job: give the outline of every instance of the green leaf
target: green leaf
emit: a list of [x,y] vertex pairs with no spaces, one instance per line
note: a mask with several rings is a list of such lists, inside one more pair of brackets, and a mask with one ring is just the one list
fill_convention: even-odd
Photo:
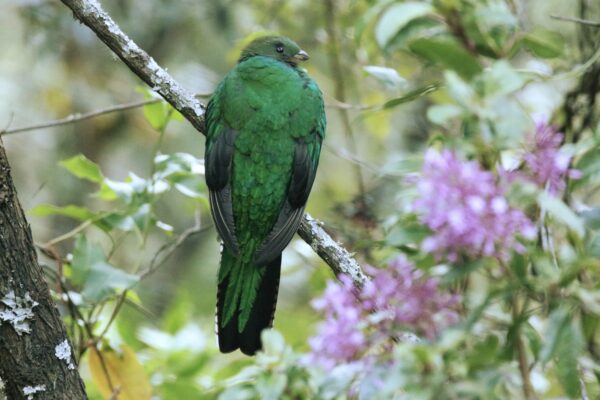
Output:
[[557,349],[555,362],[556,366],[556,373],[559,381],[569,398],[581,398],[580,387],[580,374],[578,362],[578,358],[582,348],[583,338],[577,324],[567,324],[562,332],[561,339],[558,344]]
[[71,158],[59,162],[59,166],[60,165],[79,178],[88,180],[97,183],[101,183],[103,176],[98,165],[88,159],[84,155],[80,154]]
[[117,290],[124,290],[129,288],[139,280],[138,276],[132,275],[114,267],[106,262],[102,261],[98,261],[91,266],[89,274],[81,294],[86,298],[94,302],[99,302],[111,296]]
[[412,20],[425,16],[434,12],[433,6],[429,4],[420,2],[405,2],[403,3],[395,4],[385,10],[380,19],[375,29],[375,34],[376,40],[380,47],[385,48],[393,37]]
[[92,265],[98,262],[103,262],[105,258],[100,248],[89,244],[85,235],[79,235],[76,239],[74,249],[72,254],[73,258],[71,263],[72,271],[71,279],[72,283],[78,286],[83,286],[89,276]]
[[462,108],[456,105],[452,104],[443,104],[441,105],[434,105],[428,108],[427,113],[427,118],[432,122],[439,125],[446,125],[448,122],[450,120],[461,116],[464,112]]
[[481,76],[481,81],[483,85],[484,92],[484,96],[488,97],[495,96],[504,96],[522,88],[526,82],[525,78],[516,71],[513,68],[506,60],[501,60],[494,63],[491,68],[487,69]]
[[591,209],[580,212],[580,216],[583,218],[585,225],[588,229],[595,230],[600,230],[600,207],[596,207]]
[[447,70],[444,74],[446,84],[448,93],[457,103],[465,107],[470,109],[474,107],[473,105],[475,98],[476,94],[472,86],[459,77],[458,74],[453,71]]
[[596,234],[590,239],[586,245],[586,249],[587,253],[594,257],[600,258],[600,234]]
[[389,109],[408,102],[415,100],[419,98],[427,95],[439,89],[440,85],[438,83],[434,83],[416,89],[402,96],[388,101],[383,104],[382,109]]
[[109,231],[115,228],[125,232],[131,232],[136,230],[137,228],[136,224],[132,216],[125,214],[121,212],[114,212],[107,214],[97,221],[97,225],[102,229],[106,231]]
[[167,103],[163,101],[159,102],[145,105],[143,109],[144,115],[152,127],[157,130],[162,130],[168,123],[171,118],[173,111],[172,107]]
[[512,258],[510,265],[511,269],[518,279],[522,283],[526,282],[527,278],[527,273],[528,259],[523,254],[515,253]]
[[538,196],[537,200],[540,207],[545,210],[556,220],[564,224],[571,230],[576,233],[579,237],[583,237],[585,234],[585,225],[583,219],[579,216],[560,199],[550,195],[545,192],[541,192]]
[[393,89],[399,89],[407,84],[407,80],[400,76],[398,72],[395,69],[381,66],[369,65],[362,68],[367,74],[372,76],[382,83],[386,88]]
[[82,221],[94,219],[96,216],[96,214],[90,210],[84,207],[72,205],[61,207],[48,204],[41,204],[32,208],[30,211],[32,215],[39,216],[60,215],[65,216]]
[[431,233],[429,229],[416,222],[410,222],[406,224],[402,221],[394,227],[389,233],[386,238],[386,241],[389,246],[398,246],[418,243]]
[[564,306],[556,309],[550,314],[543,347],[540,353],[540,360],[543,364],[549,361],[556,355],[560,343],[564,338],[564,333],[569,325],[570,311]]
[[435,37],[437,38],[421,38],[411,41],[408,48],[414,53],[434,63],[457,72],[462,77],[467,80],[480,73],[482,68],[478,60],[459,43],[455,39]]
[[526,35],[521,41],[523,45],[535,55],[542,58],[553,58],[560,57],[564,51],[564,39],[560,33],[544,29],[536,29],[536,30]]
[[81,294],[88,300],[94,302],[99,302],[110,296],[117,289],[123,290],[130,287],[139,280],[139,277],[127,273],[110,265],[107,261],[100,247],[89,243],[85,235],[79,235],[76,240],[71,265],[72,271],[71,280],[73,284],[82,288]]
[[473,351],[467,353],[467,355],[469,366],[472,370],[476,371],[487,366],[493,365],[498,356],[499,348],[499,340],[497,336],[493,334],[489,334],[484,341],[477,342],[474,347]]

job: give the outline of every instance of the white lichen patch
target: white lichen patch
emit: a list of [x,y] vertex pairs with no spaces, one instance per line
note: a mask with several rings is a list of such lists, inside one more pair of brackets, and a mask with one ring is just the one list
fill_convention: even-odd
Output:
[[23,333],[30,333],[31,329],[28,320],[34,318],[33,308],[39,304],[31,298],[28,291],[25,293],[24,297],[17,297],[13,290],[0,300],[0,325],[3,322],[7,322],[11,324],[19,336]]
[[38,385],[34,386],[27,386],[23,387],[23,394],[27,396],[27,400],[32,400],[34,399],[34,395],[38,394],[36,393],[44,392],[46,389],[45,385]]
[[76,369],[72,359],[71,347],[66,339],[55,347],[55,355],[58,359],[62,360],[67,363],[68,369]]
[[3,381],[1,377],[0,378],[0,400],[7,400],[7,399],[5,395],[4,390],[5,386]]

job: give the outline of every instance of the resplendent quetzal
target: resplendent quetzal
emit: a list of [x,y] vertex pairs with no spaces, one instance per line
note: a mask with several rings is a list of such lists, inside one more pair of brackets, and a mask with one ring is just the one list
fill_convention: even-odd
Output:
[[261,348],[260,334],[263,329],[272,326],[279,285],[282,252],[298,229],[310,191],[314,181],[326,124],[322,93],[314,81],[297,64],[308,59],[308,54],[289,38],[276,36],[263,36],[254,40],[243,49],[239,61],[218,86],[207,107],[205,117],[207,132],[205,158],[206,180],[212,213],[216,228],[223,242],[222,255],[218,278],[217,311],[216,319],[219,347],[222,352],[230,352],[240,348],[243,353],[252,355]]

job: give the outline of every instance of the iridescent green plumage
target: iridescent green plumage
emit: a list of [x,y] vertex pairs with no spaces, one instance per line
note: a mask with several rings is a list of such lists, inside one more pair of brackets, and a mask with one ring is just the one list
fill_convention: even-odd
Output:
[[277,297],[281,258],[281,253],[297,229],[315,176],[326,123],[322,97],[319,88],[305,72],[297,68],[297,63],[309,57],[292,40],[283,37],[269,36],[256,39],[245,48],[237,65],[220,84],[208,105],[206,113],[207,137],[205,160],[206,164],[206,179],[210,194],[211,209],[217,229],[224,243],[219,274],[219,290],[217,302],[217,326],[220,350],[226,352],[240,348],[245,354],[254,354],[260,347],[260,332],[271,325]]

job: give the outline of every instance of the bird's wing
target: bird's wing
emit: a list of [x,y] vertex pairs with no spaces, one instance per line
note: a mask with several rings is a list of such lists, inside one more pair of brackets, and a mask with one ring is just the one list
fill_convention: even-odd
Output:
[[316,100],[320,102],[319,111],[309,135],[296,139],[292,172],[285,201],[274,226],[255,254],[255,263],[260,265],[268,263],[280,254],[290,241],[300,225],[306,203],[316,175],[321,147],[325,132],[325,114],[320,93]]
[[205,160],[206,181],[209,191],[209,199],[211,207],[211,212],[217,230],[225,246],[236,256],[239,252],[239,247],[235,232],[230,181],[232,160],[234,151],[234,142],[237,135],[237,131],[222,125],[223,121],[218,121],[217,108],[214,101],[210,101],[206,111],[206,119],[208,127]]

